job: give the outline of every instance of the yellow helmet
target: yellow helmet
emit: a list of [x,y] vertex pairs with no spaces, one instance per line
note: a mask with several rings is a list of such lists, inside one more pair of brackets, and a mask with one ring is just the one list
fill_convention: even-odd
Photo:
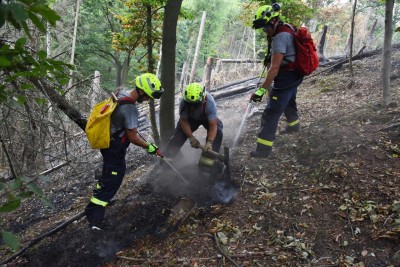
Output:
[[139,76],[137,76],[135,81],[136,87],[145,92],[150,98],[155,99],[153,98],[159,99],[164,91],[161,87],[161,83],[159,80],[154,74],[150,73],[146,73]]
[[275,3],[271,6],[272,5],[265,5],[258,8],[255,15],[255,19],[253,22],[253,28],[258,29],[264,27],[271,19],[275,17],[279,17],[279,12],[280,8],[279,4]]
[[190,83],[185,89],[183,93],[183,94],[184,101],[191,103],[198,103],[202,102],[204,94],[204,91],[201,85],[197,83]]

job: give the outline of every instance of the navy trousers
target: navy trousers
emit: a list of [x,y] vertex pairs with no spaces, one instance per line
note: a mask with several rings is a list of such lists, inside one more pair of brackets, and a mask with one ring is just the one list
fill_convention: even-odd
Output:
[[[173,135],[167,144],[165,149],[165,155],[168,157],[174,157],[185,143],[187,139],[187,137],[183,131],[181,127],[180,120],[178,122]],[[220,148],[222,144],[223,134],[223,125],[221,121],[217,118],[217,133],[214,141],[213,142],[213,151],[219,152]],[[209,124],[208,120],[193,120],[189,119],[188,121],[192,132],[195,132],[201,124],[208,132],[209,128]]]
[[274,87],[270,95],[268,103],[262,115],[261,124],[261,130],[258,136],[257,144],[265,145],[271,147],[276,137],[276,132],[281,115],[284,114],[289,125],[292,123],[298,122],[299,117],[298,114],[296,99],[297,89],[302,81],[302,77],[298,75],[295,71],[280,71],[274,80]]
[[126,164],[125,157],[127,148],[131,142],[124,136],[121,138],[114,138],[111,140],[109,148],[100,150],[103,157],[103,164],[102,175],[98,180],[91,199],[85,210],[85,212],[87,219],[92,226],[102,222],[104,220],[105,212],[105,208],[117,192],[121,185],[126,169]]

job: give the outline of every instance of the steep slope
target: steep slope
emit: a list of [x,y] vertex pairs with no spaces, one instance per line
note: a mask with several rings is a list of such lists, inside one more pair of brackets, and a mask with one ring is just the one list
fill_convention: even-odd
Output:
[[[230,149],[233,182],[239,189],[235,199],[226,206],[210,200],[210,186],[214,181],[212,176],[196,175],[196,162],[200,152],[185,145],[183,149],[183,160],[175,165],[190,182],[190,186],[183,185],[170,170],[159,169],[159,161],[133,149],[128,160],[134,170],[127,175],[114,203],[106,212],[110,230],[97,236],[90,232],[84,219],[45,239],[6,266],[105,266],[152,266],[400,266],[400,198],[398,189],[400,184],[400,107],[400,51],[394,51],[392,88],[393,104],[388,109],[382,106],[379,72],[380,55],[355,62],[355,86],[348,88],[349,79],[346,68],[327,70],[323,73],[305,80],[298,92],[298,106],[301,118],[301,132],[291,135],[278,135],[272,156],[267,159],[252,159],[247,155],[254,147],[261,114],[266,102],[253,105],[251,116],[247,119],[237,147]],[[38,208],[22,207],[24,212],[13,220],[25,222],[14,226],[22,231],[24,244],[83,209],[90,193],[89,180],[65,185],[55,181],[49,194],[57,202],[60,190],[69,194],[62,197],[62,206],[50,216]],[[220,117],[224,124],[224,146],[231,146],[248,103],[249,92],[217,101]],[[202,140],[205,131],[201,129],[195,135]],[[32,218],[32,214],[41,214],[40,218]],[[280,129],[284,129],[285,123],[282,119]],[[12,213],[8,220],[13,223]],[[75,181],[79,176],[70,178]]]

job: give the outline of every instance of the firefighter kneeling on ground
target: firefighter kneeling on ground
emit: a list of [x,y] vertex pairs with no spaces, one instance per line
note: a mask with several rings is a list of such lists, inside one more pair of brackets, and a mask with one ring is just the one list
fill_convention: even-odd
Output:
[[139,113],[135,103],[137,102],[141,103],[150,99],[159,99],[163,92],[159,79],[154,74],[146,73],[137,77],[135,81],[136,89],[129,91],[121,90],[117,95],[119,103],[117,107],[113,112],[111,116],[111,136],[110,147],[105,149],[100,149],[103,159],[103,164],[102,175],[98,180],[89,203],[86,207],[85,214],[92,230],[103,230],[107,227],[104,222],[105,212],[105,208],[110,202],[117,192],[121,185],[126,169],[125,155],[128,147],[131,143],[143,148],[150,154],[156,154],[158,149],[156,145],[144,141],[138,134],[138,123]]
[[212,150],[219,153],[223,137],[223,124],[218,118],[216,104],[211,94],[205,91],[205,90],[199,83],[190,83],[185,89],[179,103],[179,120],[173,135],[167,144],[165,150],[165,156],[170,157],[174,157],[178,152],[188,138],[193,148],[200,148],[200,143],[198,140],[193,134],[201,125],[207,130],[207,135],[204,147],[204,150],[199,160],[199,166],[211,169],[213,168],[217,161],[212,158],[206,151]]

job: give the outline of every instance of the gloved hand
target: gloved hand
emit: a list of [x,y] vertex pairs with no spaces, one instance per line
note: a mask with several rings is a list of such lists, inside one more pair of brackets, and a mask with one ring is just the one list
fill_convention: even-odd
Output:
[[192,135],[189,139],[190,143],[193,148],[199,148],[200,144],[200,142],[193,136]]
[[147,147],[146,150],[149,154],[157,154],[158,148],[155,144],[149,143],[148,149]]
[[208,142],[207,140],[204,146],[204,150],[205,152],[212,151],[212,146],[213,142],[212,140],[208,140]]
[[263,96],[266,92],[266,89],[261,87],[259,87],[256,92],[252,94],[250,100],[256,102],[260,102]]

